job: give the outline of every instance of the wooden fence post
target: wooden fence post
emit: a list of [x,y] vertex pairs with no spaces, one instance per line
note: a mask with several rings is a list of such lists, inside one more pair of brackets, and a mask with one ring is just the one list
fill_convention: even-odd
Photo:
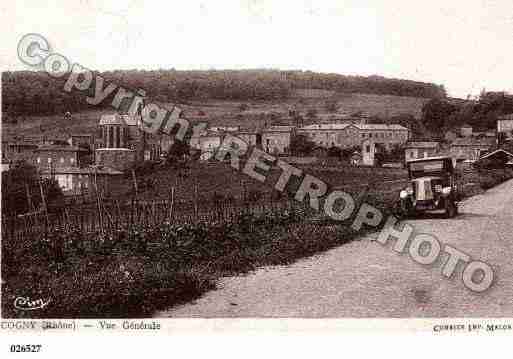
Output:
[[195,183],[194,190],[194,215],[196,223],[198,222],[198,185],[199,184]]
[[172,222],[174,207],[175,188],[174,186],[173,186],[171,189],[170,201],[169,216],[169,223],[171,223]]
[[41,178],[39,175],[38,180],[40,189],[41,197],[43,208],[45,215],[44,235],[45,242],[47,239],[48,233],[48,229],[49,221],[47,205],[44,193],[43,185],[42,184]]

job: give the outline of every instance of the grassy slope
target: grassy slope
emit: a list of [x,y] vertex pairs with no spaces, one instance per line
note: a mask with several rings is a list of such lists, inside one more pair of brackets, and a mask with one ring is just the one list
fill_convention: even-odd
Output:
[[[419,118],[423,104],[428,100],[421,98],[393,96],[389,95],[349,94],[338,93],[331,91],[313,89],[296,91],[295,95],[286,101],[245,102],[249,107],[248,111],[241,112],[238,107],[242,102],[232,101],[212,101],[194,102],[179,105],[189,114],[195,116],[201,111],[205,113],[208,120],[214,125],[250,125],[263,120],[257,116],[262,113],[278,112],[286,114],[293,107],[304,113],[311,108],[317,108],[319,113],[323,113],[326,100],[336,101],[340,110],[350,112],[364,111],[372,115],[386,115],[390,116],[409,113]],[[71,122],[66,121],[60,116],[28,116],[19,120],[17,125],[5,124],[1,127],[4,135],[20,134],[27,135],[41,135],[41,126],[48,136],[70,133],[89,133],[97,130],[97,123],[102,113],[114,112],[114,109],[91,109],[93,110],[74,114]],[[245,118],[241,121],[235,117],[240,114]],[[168,108],[172,108],[173,104],[162,104]]]

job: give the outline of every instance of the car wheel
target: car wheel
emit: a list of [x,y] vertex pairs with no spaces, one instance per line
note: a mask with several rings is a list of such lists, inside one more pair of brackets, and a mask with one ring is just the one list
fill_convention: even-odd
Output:
[[457,213],[457,209],[455,203],[452,201],[447,201],[445,207],[445,212],[446,218],[451,218],[455,217]]
[[414,212],[412,203],[409,201],[402,201],[401,204],[401,212],[402,218],[414,217]]

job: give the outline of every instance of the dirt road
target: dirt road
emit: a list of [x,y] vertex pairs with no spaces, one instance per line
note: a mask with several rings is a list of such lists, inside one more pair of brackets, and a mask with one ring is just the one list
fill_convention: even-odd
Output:
[[496,281],[492,288],[482,294],[476,294],[465,288],[461,280],[462,266],[458,266],[452,280],[441,276],[441,263],[430,266],[423,266],[413,261],[408,253],[400,255],[392,250],[393,240],[386,246],[368,239],[352,242],[320,255],[303,260],[289,266],[271,267],[262,268],[248,275],[223,279],[219,284],[220,289],[208,293],[196,302],[157,313],[159,317],[375,317],[513,317],[513,179],[482,194],[468,199],[460,205],[460,215],[453,219],[425,218],[407,221],[415,227],[415,232],[433,234],[443,243],[451,245],[477,259],[490,263],[495,271]]

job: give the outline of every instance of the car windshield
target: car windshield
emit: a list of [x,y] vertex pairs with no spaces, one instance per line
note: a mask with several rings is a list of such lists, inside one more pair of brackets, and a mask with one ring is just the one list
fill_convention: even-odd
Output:
[[443,160],[433,160],[435,161],[415,162],[409,164],[410,174],[413,177],[417,177],[429,175],[440,175],[449,170],[448,169]]

